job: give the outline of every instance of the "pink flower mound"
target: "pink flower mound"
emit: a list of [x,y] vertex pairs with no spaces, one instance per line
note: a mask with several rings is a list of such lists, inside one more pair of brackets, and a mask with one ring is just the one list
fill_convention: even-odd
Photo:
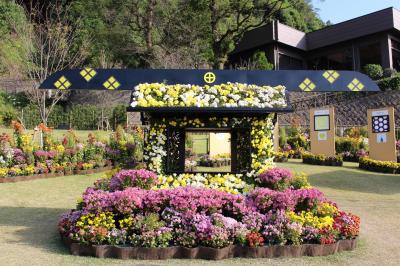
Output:
[[112,211],[113,202],[111,196],[109,196],[113,193],[107,191],[97,190],[96,190],[92,188],[88,188],[84,193],[82,199],[82,204],[84,208],[84,211],[94,213],[104,212],[108,211]]
[[143,200],[146,195],[146,191],[139,188],[129,188],[123,191],[117,191],[111,194],[110,196],[114,206],[114,209],[123,214],[127,214],[128,215],[133,214],[139,210],[143,209]]
[[294,190],[293,193],[294,195],[297,199],[297,204],[303,209],[311,209],[315,207],[319,204],[319,203],[327,201],[322,192],[317,189],[313,188],[308,188],[310,189],[304,189]]
[[149,189],[158,183],[158,177],[154,172],[143,169],[138,170],[122,170],[112,177],[110,183],[110,188],[112,191],[123,190],[129,187],[138,187],[144,189]]
[[297,202],[297,197],[293,190],[288,189],[282,192],[272,190],[268,188],[258,188],[249,193],[248,198],[249,204],[253,205],[254,207],[262,213],[266,213],[271,210],[283,209],[288,210],[292,210]]
[[291,171],[287,169],[283,168],[273,168],[271,169],[266,171],[260,174],[257,180],[259,183],[264,184],[268,186],[270,185],[272,186],[280,182],[284,182],[289,181],[293,178],[293,175]]

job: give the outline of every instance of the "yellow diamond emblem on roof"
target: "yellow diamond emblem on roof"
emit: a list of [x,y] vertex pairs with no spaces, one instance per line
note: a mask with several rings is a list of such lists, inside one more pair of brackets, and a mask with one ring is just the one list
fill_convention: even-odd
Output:
[[340,74],[336,71],[332,70],[329,70],[324,72],[323,77],[328,80],[331,84],[333,83],[339,78]]
[[306,78],[299,86],[299,88],[303,91],[307,92],[312,91],[316,88],[316,85],[308,78]]
[[120,84],[112,75],[108,80],[103,83],[103,85],[106,89],[110,90],[114,90],[118,88],[120,85]]
[[84,68],[84,69],[80,71],[80,74],[88,83],[97,73],[94,69],[90,68]]
[[72,85],[67,79],[65,76],[63,76],[59,78],[54,84],[54,86],[58,89],[63,90],[67,89]]
[[347,87],[352,91],[361,91],[365,86],[356,78],[355,77],[352,81],[352,82],[349,83]]

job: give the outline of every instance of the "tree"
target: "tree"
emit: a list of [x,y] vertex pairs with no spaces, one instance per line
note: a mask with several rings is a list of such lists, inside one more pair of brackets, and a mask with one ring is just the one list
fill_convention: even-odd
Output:
[[275,65],[269,62],[264,51],[258,51],[254,53],[252,57],[252,61],[253,61],[255,65],[255,69],[264,70],[273,70]]
[[284,8],[284,1],[276,0],[201,0],[199,1],[191,0],[190,3],[195,6],[194,10],[204,10],[207,14],[207,22],[209,26],[209,32],[211,48],[213,53],[212,63],[214,68],[222,69],[228,58],[228,54],[234,49],[234,45],[238,42],[246,31],[253,29],[267,23],[276,15],[278,11]]
[[49,116],[58,102],[68,94],[68,90],[57,90],[47,91],[38,89],[39,85],[48,77],[54,73],[63,69],[81,67],[87,55],[86,49],[88,42],[82,43],[80,47],[73,50],[77,36],[77,29],[79,25],[79,20],[69,20],[69,6],[63,6],[58,2],[47,6],[45,10],[40,9],[40,6],[31,7],[27,16],[29,24],[16,32],[23,41],[24,53],[24,74],[31,82],[32,86],[26,92],[31,100],[38,107],[41,119],[46,126]]
[[17,4],[13,1],[4,0],[0,0],[0,74],[4,75],[15,76],[15,74],[20,73],[24,63],[22,54],[24,53],[21,43],[21,39],[17,36],[16,32],[24,28],[27,22],[23,8]]
[[325,25],[323,21],[319,17],[316,10],[313,6],[311,0],[286,0],[286,5],[285,3],[286,8],[279,10],[276,15],[276,19],[287,25],[295,28],[304,32],[309,32],[317,30],[323,28]]

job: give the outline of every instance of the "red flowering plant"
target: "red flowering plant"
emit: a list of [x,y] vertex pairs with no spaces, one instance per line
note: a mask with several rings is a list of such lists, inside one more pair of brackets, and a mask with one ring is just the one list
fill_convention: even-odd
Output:
[[357,216],[350,213],[347,213],[343,211],[339,211],[338,215],[334,218],[334,228],[339,231],[341,237],[346,239],[350,239],[355,237],[359,235],[360,227],[360,218]]
[[318,233],[317,238],[318,239],[320,244],[332,244],[336,243],[339,234],[338,230],[337,230],[332,227],[326,227],[319,229]]
[[257,247],[264,246],[264,239],[262,235],[260,233],[256,232],[250,232],[246,237],[248,244],[251,247]]

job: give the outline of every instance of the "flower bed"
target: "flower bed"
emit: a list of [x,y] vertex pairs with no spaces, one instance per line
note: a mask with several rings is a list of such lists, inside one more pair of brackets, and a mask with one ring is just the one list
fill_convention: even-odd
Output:
[[374,160],[367,157],[362,157],[364,158],[360,158],[359,164],[359,168],[370,171],[395,174],[400,174],[400,163],[391,162]]
[[288,162],[289,154],[288,152],[275,152],[274,155],[274,162]]
[[342,166],[343,164],[343,160],[342,156],[339,155],[327,157],[324,155],[320,154],[316,155],[308,153],[303,153],[302,157],[303,159],[303,163],[308,164],[316,165],[333,166]]
[[49,173],[43,174],[39,174],[23,176],[17,176],[0,178],[0,183],[11,183],[23,181],[27,181],[31,180],[48,178],[78,174],[82,175],[89,174],[98,173],[110,170],[112,169],[112,166],[106,166],[104,167],[85,170],[76,170],[69,172]]
[[160,180],[154,173],[146,170],[124,170],[116,174],[110,179],[100,179],[85,191],[76,209],[64,214],[59,221],[59,231],[72,254],[108,257],[149,259],[186,258],[220,259],[234,257],[265,257],[333,254],[337,251],[355,248],[355,239],[359,233],[360,220],[357,216],[341,211],[318,190],[310,187],[305,176],[301,174],[294,174],[285,169],[274,168],[264,171],[255,181],[259,186],[245,195],[241,194],[236,195],[215,189],[199,188],[190,186],[165,189],[158,189]]
[[[49,177],[62,175],[83,174],[105,170],[108,166],[123,164],[136,165],[134,160],[137,149],[141,141],[134,142],[135,137],[126,134],[122,128],[118,129],[109,141],[99,140],[94,134],[89,133],[87,141],[82,142],[78,139],[73,131],[69,131],[64,137],[62,141],[55,141],[52,137],[50,129],[42,125],[40,127],[44,136],[43,141],[43,146],[39,147],[33,135],[25,134],[21,124],[14,122],[14,135],[12,136],[3,133],[0,136],[0,182],[15,182],[19,180],[27,180],[45,177]],[[140,139],[140,134],[133,133],[133,135]]]
[[275,87],[250,85],[237,83],[231,83],[201,87],[196,85],[168,85],[160,83],[146,84],[140,84],[134,88],[133,97],[131,107],[250,107],[269,108],[286,107],[285,94],[285,88],[282,86]]

